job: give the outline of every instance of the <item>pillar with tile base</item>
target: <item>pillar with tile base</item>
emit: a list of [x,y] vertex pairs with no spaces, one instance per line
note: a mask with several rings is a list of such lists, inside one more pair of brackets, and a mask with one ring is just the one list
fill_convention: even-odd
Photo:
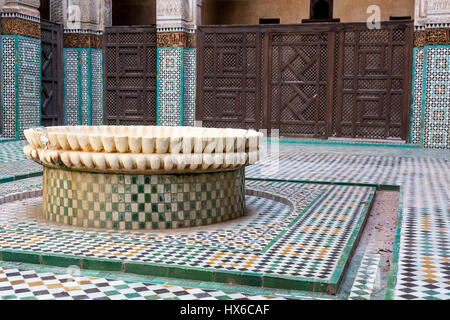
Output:
[[102,47],[104,24],[104,3],[108,0],[95,1],[95,2],[79,0],[66,1],[62,0],[51,0],[50,5],[51,21],[64,25],[64,97],[64,121],[66,125],[103,125],[103,52]]
[[195,36],[197,21],[200,11],[201,1],[197,0],[157,0],[157,36],[158,56],[157,61],[158,65],[157,104],[157,121],[158,125],[172,126],[193,126],[195,119],[195,99],[196,77],[196,49]]
[[41,82],[41,46],[40,15],[38,9],[40,5],[40,0],[4,0],[1,16],[1,70],[2,84],[1,89],[0,138],[24,139],[23,130],[41,125],[41,92],[40,88]]
[[426,148],[450,148],[450,86],[449,82],[450,76],[450,2],[445,0],[416,0],[415,7],[414,60],[412,86],[413,95],[411,111],[410,140],[413,144],[421,145]]

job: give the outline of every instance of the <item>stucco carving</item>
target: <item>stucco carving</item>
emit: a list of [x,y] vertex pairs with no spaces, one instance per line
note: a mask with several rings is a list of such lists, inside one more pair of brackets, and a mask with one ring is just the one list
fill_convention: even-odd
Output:
[[30,16],[38,18],[40,17],[39,9],[40,5],[40,0],[3,0],[3,6],[2,11],[5,12],[10,12],[19,13]]
[[108,27],[112,26],[112,0],[104,0],[104,4],[103,13],[101,16],[101,17],[103,20],[103,22],[101,23],[104,27]]
[[450,0],[415,0],[415,25],[418,26],[424,27],[428,25],[435,25],[450,24]]
[[51,21],[57,23],[64,24],[65,29],[77,29],[99,31],[103,31],[105,26],[111,26],[111,0],[96,0],[92,1],[80,0],[50,0],[50,13]]
[[176,29],[173,31],[180,31],[183,29],[190,30],[194,30],[196,27],[196,18],[197,6],[198,0],[157,0],[157,25],[158,29],[168,29]]
[[421,47],[435,45],[450,45],[450,29],[446,28],[433,28],[424,30],[415,31],[414,36],[414,47]]
[[194,48],[196,47],[195,36],[194,34],[183,32],[157,32],[157,41],[158,47],[175,47]]

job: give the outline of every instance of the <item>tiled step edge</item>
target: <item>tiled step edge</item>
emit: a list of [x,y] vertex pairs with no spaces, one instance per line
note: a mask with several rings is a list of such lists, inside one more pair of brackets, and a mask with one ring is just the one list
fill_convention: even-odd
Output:
[[21,200],[42,196],[43,192],[42,189],[40,190],[34,190],[23,192],[15,193],[0,197],[0,205],[3,204],[16,201]]
[[38,172],[34,172],[26,174],[21,175],[11,176],[0,178],[0,184],[12,182],[36,177],[43,176],[43,171],[36,171]]

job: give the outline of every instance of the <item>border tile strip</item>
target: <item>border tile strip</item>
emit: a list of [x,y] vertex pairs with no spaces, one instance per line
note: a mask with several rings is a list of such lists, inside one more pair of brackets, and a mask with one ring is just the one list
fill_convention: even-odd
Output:
[[73,256],[63,256],[52,254],[39,254],[28,252],[21,252],[18,256],[16,251],[6,250],[2,251],[1,258],[5,261],[16,261],[40,264],[57,264],[60,266],[65,266],[76,263],[81,267],[87,269],[101,269],[107,271],[117,271],[147,274],[151,275],[172,277],[197,279],[205,281],[229,281],[240,284],[253,285],[265,287],[270,287],[294,289],[309,290],[334,293],[341,279],[338,273],[342,273],[348,261],[348,258],[351,253],[351,241],[356,241],[362,226],[367,216],[372,198],[370,195],[369,202],[364,205],[363,213],[362,213],[347,246],[344,250],[344,256],[339,261],[338,266],[338,271],[334,272],[331,282],[324,280],[314,280],[314,282],[305,282],[309,279],[285,276],[281,277],[261,273],[257,273],[206,270],[201,268],[183,267],[172,265],[151,264],[136,262],[126,262],[102,259],[85,258]]
[[64,48],[64,123],[67,125],[103,125],[103,50],[92,48]]
[[35,126],[39,126],[41,122],[41,43],[39,39],[35,39],[22,36],[15,36],[1,35],[1,69],[2,79],[1,102],[2,130],[1,137],[12,139],[24,139],[23,130]]
[[68,274],[66,270],[55,270],[55,268],[42,267],[38,270],[32,269],[28,266],[9,264],[0,265],[0,300],[128,300],[231,300],[235,299],[244,300],[275,300],[298,299],[315,299],[307,296],[300,292],[296,293],[272,290],[256,289],[251,290],[241,287],[229,288],[225,286],[201,286],[184,283],[180,284],[167,283],[167,279],[132,279],[114,276],[110,273],[84,271],[77,275]]
[[393,300],[394,296],[394,291],[397,281],[400,250],[401,235],[403,215],[403,198],[404,194],[403,187],[400,187],[400,191],[398,211],[398,215],[396,227],[396,232],[393,250],[390,270],[388,278],[388,282],[386,287],[385,296],[385,300]]

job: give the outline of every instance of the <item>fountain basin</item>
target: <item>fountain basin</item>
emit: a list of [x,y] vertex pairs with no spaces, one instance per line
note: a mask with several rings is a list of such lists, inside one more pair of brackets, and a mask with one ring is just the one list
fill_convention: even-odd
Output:
[[96,127],[82,126],[75,127],[68,126],[64,127],[50,127],[46,131],[35,129],[24,130],[24,134],[30,144],[23,149],[27,157],[43,165],[58,168],[67,168],[85,171],[135,173],[165,173],[211,171],[236,168],[256,163],[259,159],[259,148],[263,135],[253,130],[180,127],[140,127],[100,126]]
[[61,224],[92,228],[119,230],[158,230],[201,226],[222,222],[243,216],[245,212],[245,166],[255,163],[259,158],[262,134],[252,130],[175,127],[54,127],[45,129],[29,129],[24,132],[30,145],[23,148],[26,156],[44,166],[43,197],[43,210],[45,219]]

